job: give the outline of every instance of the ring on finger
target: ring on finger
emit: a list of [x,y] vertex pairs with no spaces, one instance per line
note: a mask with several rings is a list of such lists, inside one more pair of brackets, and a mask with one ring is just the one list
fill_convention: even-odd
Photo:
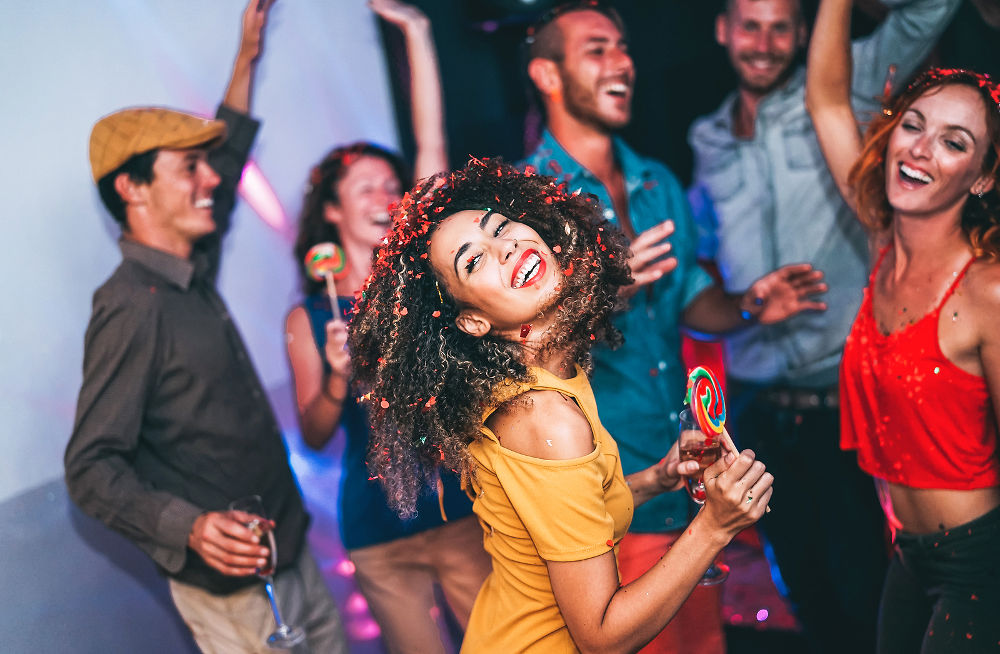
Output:
[[747,496],[745,504],[749,504],[753,501],[752,493],[748,491]]

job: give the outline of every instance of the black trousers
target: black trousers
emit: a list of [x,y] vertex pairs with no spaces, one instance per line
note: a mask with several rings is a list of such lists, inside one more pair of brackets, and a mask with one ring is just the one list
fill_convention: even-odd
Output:
[[731,383],[731,432],[739,447],[752,449],[775,477],[771,511],[757,524],[770,549],[812,652],[862,654],[875,652],[879,600],[888,562],[887,531],[872,479],[858,468],[855,454],[839,449],[839,410],[835,408],[800,409],[775,407],[762,401],[752,386]]
[[1000,651],[1000,507],[966,524],[946,531],[919,535],[902,532],[897,535],[895,550],[887,577],[881,604],[878,640],[880,654],[967,654]]

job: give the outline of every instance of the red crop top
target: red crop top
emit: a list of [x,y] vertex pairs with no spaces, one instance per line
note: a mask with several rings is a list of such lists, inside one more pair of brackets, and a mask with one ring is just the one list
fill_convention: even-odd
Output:
[[840,372],[841,449],[857,449],[859,467],[868,473],[893,483],[917,488],[970,490],[1000,485],[1000,462],[997,450],[997,421],[984,379],[960,369],[943,355],[938,338],[939,313],[973,262],[966,264],[935,309],[914,323],[886,336],[878,331],[872,308],[872,285],[887,248],[882,251],[864,294],[863,301],[845,346]]

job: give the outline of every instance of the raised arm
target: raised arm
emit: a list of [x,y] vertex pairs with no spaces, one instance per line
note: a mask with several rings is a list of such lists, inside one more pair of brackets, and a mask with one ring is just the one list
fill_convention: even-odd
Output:
[[269,11],[275,0],[250,0],[243,13],[241,39],[229,82],[224,95],[223,104],[235,111],[246,114],[250,114],[253,87],[257,62],[262,51],[264,31]]
[[327,445],[340,421],[348,392],[351,367],[350,357],[344,348],[347,336],[346,326],[343,321],[330,321],[327,325],[325,355],[332,371],[327,375],[312,332],[309,316],[303,307],[297,307],[290,312],[286,322],[286,338],[289,363],[293,378],[298,418],[303,439],[310,447],[318,449]]
[[410,75],[410,96],[412,125],[416,144],[416,159],[414,163],[414,175],[416,179],[422,179],[448,169],[447,151],[441,83],[437,57],[430,20],[418,8],[395,0],[370,0],[369,5],[381,17],[401,29],[405,38]]
[[745,293],[726,293],[720,285],[714,285],[704,290],[683,308],[682,321],[684,325],[702,333],[719,334],[742,328],[754,323],[767,324],[778,323],[804,311],[824,311],[827,305],[813,298],[829,289],[823,281],[823,271],[814,270],[810,263],[787,265],[765,275],[754,282]]
[[821,0],[808,53],[806,93],[806,104],[827,164],[841,194],[850,207],[856,212],[856,203],[848,182],[849,171],[860,154],[862,143],[858,125],[850,101],[852,69],[850,37],[851,0]]

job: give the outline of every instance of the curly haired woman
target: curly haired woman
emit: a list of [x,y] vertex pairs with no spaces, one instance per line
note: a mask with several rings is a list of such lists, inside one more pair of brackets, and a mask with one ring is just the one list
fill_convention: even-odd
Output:
[[[345,439],[338,511],[341,539],[355,568],[354,578],[381,630],[382,640],[389,654],[446,652],[434,614],[438,609],[434,586],[438,585],[460,626],[466,625],[476,594],[489,571],[489,559],[481,545],[480,530],[471,512],[471,505],[454,475],[444,475],[441,508],[433,493],[422,499],[420,516],[404,522],[388,506],[378,482],[371,480],[365,463],[368,441],[368,418],[351,391],[351,353],[344,347],[347,337],[345,318],[370,270],[373,249],[382,241],[389,226],[389,204],[399,201],[410,176],[401,157],[376,145],[362,142],[333,149],[311,172],[308,191],[303,204],[295,250],[305,297],[289,314],[286,322],[288,355],[293,375],[300,425],[304,441],[313,448],[323,448],[341,430]],[[432,175],[446,167],[445,142],[438,76],[429,22],[416,8],[390,0],[378,0],[370,4],[379,15],[400,27],[405,34],[412,81],[412,115],[417,144],[415,171],[418,176]],[[309,249],[321,242],[333,242],[342,247],[347,270],[336,284],[340,294],[333,308],[323,283],[311,279],[302,265]]]
[[463,472],[494,566],[476,601],[462,650],[472,652],[635,651],[662,629],[721,550],[737,532],[759,519],[771,494],[772,477],[749,451],[727,457],[706,470],[708,501],[685,533],[657,565],[633,583],[620,587],[614,550],[629,526],[634,505],[680,485],[680,473],[696,473],[696,462],[678,463],[676,445],[659,465],[624,478],[615,441],[601,425],[587,375],[590,348],[596,341],[621,342],[610,320],[619,287],[630,282],[624,237],[603,220],[593,198],[568,194],[549,177],[521,173],[494,161],[472,161],[466,168],[414,190],[396,209],[394,226],[382,248],[351,323],[350,342],[357,376],[367,388],[373,428],[369,462],[400,512],[410,514],[423,489],[434,484],[442,468]]
[[837,184],[871,234],[874,269],[845,351],[841,378],[842,448],[857,450],[859,466],[875,477],[895,539],[895,552],[883,589],[879,625],[879,652],[993,652],[1000,642],[1000,570],[995,561],[1000,545],[1000,463],[996,414],[1000,403],[1000,207],[997,191],[1000,153],[1000,88],[984,76],[960,70],[930,70],[919,77],[870,126],[862,142],[846,91],[851,65],[847,49],[851,0],[823,0],[811,46],[807,98],[824,153]]

